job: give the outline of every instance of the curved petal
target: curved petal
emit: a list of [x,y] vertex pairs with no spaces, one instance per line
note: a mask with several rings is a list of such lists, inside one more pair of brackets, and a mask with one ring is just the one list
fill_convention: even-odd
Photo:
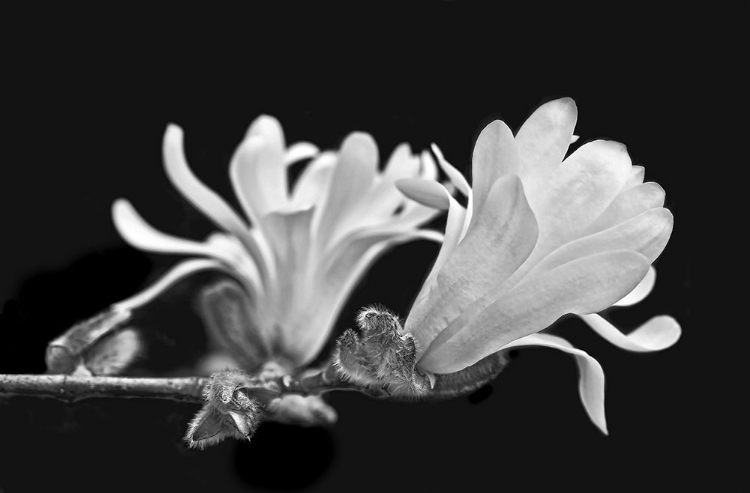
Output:
[[495,352],[512,341],[546,328],[563,315],[569,313],[577,314],[598,312],[608,307],[632,290],[645,275],[650,264],[646,257],[631,251],[622,250],[593,255],[572,261],[523,281],[498,299],[496,293],[491,292],[449,325],[432,343],[419,362],[426,370],[438,373],[448,373],[458,371]]
[[247,234],[248,225],[227,204],[220,196],[197,179],[190,170],[184,155],[183,142],[183,130],[175,124],[169,124],[165,133],[163,144],[163,150],[165,169],[167,176],[180,193],[187,199],[200,211],[220,227],[240,237]]
[[654,287],[656,278],[656,272],[652,264],[643,280],[626,296],[613,305],[622,307],[634,305],[645,299]]
[[663,188],[655,182],[650,182],[632,187],[618,194],[612,202],[592,224],[586,228],[585,234],[589,234],[609,228],[638,215],[650,209],[658,208],[664,206],[665,193]]
[[314,158],[319,152],[318,147],[311,143],[307,142],[298,142],[289,146],[289,147],[284,154],[283,161],[284,165],[288,166],[294,163],[305,159]]
[[437,171],[437,167],[432,157],[429,152],[423,151],[420,155],[420,170],[419,177],[423,179],[432,180],[437,180],[438,173]]
[[536,222],[525,198],[520,180],[515,174],[498,179],[490,191],[483,208],[475,218],[476,222],[470,227],[466,236],[456,247],[438,273],[428,299],[413,309],[409,316],[411,332],[419,343],[419,347],[426,349],[439,332],[462,313],[467,306],[504,281],[524,262],[534,247],[537,237]]
[[151,226],[138,214],[130,203],[124,199],[118,199],[113,204],[112,210],[113,222],[120,235],[132,246],[143,250],[164,253],[201,255],[214,258],[225,262],[227,266],[234,267],[233,275],[239,274],[247,284],[249,288],[256,292],[262,289],[262,283],[257,265],[253,258],[249,256],[243,248],[241,243],[234,244],[220,234],[215,234],[210,241],[202,243],[170,236],[158,231]]
[[658,316],[654,317],[629,334],[624,334],[613,325],[598,314],[578,315],[597,333],[612,344],[624,349],[637,352],[648,352],[659,351],[670,347],[676,343],[681,335],[681,328],[675,319],[669,316]]
[[443,154],[436,144],[431,144],[431,148],[437,158],[440,167],[449,179],[461,193],[468,197],[472,196],[472,190],[468,182],[461,172],[460,172],[444,158]]
[[339,154],[337,163],[331,177],[328,192],[323,199],[321,206],[315,210],[312,228],[313,237],[317,244],[319,251],[340,230],[347,230],[347,224],[352,221],[347,217],[356,204],[368,193],[377,171],[378,155],[377,145],[372,137],[368,133],[356,132],[349,135],[342,144]]
[[605,413],[604,399],[605,379],[602,367],[596,360],[585,352],[574,347],[568,342],[561,338],[547,334],[534,334],[517,340],[507,345],[502,349],[524,346],[543,346],[561,350],[575,356],[580,375],[579,384],[579,394],[583,405],[591,421],[606,435],[608,434]]
[[420,179],[400,179],[395,182],[395,186],[407,197],[425,206],[441,210],[446,210],[450,207],[449,195],[444,186],[435,181]]
[[493,184],[501,177],[511,174],[518,174],[519,158],[515,140],[511,131],[503,121],[496,120],[485,127],[480,134],[474,147],[472,161],[472,186],[474,202],[471,210],[473,215],[481,210]]
[[573,141],[573,132],[577,119],[577,108],[572,98],[562,98],[545,103],[532,113],[519,130],[515,138],[519,156],[519,173],[526,186],[534,189],[551,173],[560,166],[570,145]]

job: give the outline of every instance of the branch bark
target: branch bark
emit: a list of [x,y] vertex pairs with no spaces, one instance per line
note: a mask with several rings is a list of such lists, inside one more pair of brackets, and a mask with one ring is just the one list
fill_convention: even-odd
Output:
[[208,379],[201,377],[171,378],[137,378],[102,376],[95,377],[85,376],[9,374],[11,375],[0,375],[0,398],[4,395],[19,395],[48,397],[68,401],[75,401],[96,397],[118,397],[167,399],[179,401],[200,403],[204,401],[201,392]]

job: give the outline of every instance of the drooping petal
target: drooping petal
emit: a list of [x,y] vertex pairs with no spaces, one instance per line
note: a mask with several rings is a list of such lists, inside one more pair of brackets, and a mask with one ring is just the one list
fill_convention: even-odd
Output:
[[448,373],[458,371],[495,352],[512,341],[544,329],[563,315],[569,313],[578,314],[598,312],[610,306],[632,290],[645,275],[651,263],[645,257],[632,251],[618,250],[577,259],[535,276],[529,276],[511,290],[497,298],[496,292],[491,292],[473,305],[437,336],[420,360],[420,366],[435,373]]
[[450,207],[449,196],[444,186],[435,181],[420,179],[402,179],[395,182],[395,186],[407,197],[425,206],[441,210],[446,210]]
[[619,306],[621,307],[630,306],[638,303],[648,296],[655,284],[656,278],[656,273],[655,269],[652,265],[644,278],[629,294],[614,304],[614,306]]
[[473,184],[472,182],[473,200],[472,214],[476,215],[482,208],[492,186],[501,177],[511,174],[518,174],[519,160],[518,152],[512,132],[504,122],[496,120],[483,129],[478,138],[473,151],[472,166]]
[[[126,199],[118,199],[113,203],[112,212],[113,222],[121,237],[132,246],[144,250],[154,252],[199,255],[214,258],[222,261],[236,270],[235,277],[238,272],[243,275],[248,287],[255,292],[261,290],[262,283],[259,271],[255,262],[243,249],[240,243],[233,244],[229,241],[208,241],[202,243],[175,237],[165,234],[155,229],[144,220]],[[218,233],[215,238],[222,237]]]
[[288,203],[287,180],[287,170],[284,164],[284,148],[279,146],[277,139],[265,138],[262,133],[253,135],[250,131],[249,136],[240,144],[233,157],[230,166],[230,178],[237,197],[246,213],[253,223],[258,225],[261,217],[271,212],[284,209]]
[[547,334],[533,334],[507,344],[503,349],[525,346],[543,346],[561,350],[575,356],[579,371],[579,395],[586,411],[591,420],[604,434],[608,434],[605,413],[604,399],[605,379],[602,367],[596,360],[585,352],[574,347],[568,342],[561,338]]
[[428,299],[411,311],[407,325],[419,343],[420,348],[426,349],[439,332],[463,312],[467,306],[507,279],[526,259],[534,247],[537,237],[536,222],[525,198],[520,180],[515,174],[498,179],[491,189],[481,210],[475,218],[475,222],[463,239],[448,258],[438,274]]
[[606,209],[617,195],[628,177],[630,166],[630,159],[623,145],[615,142],[607,141],[594,141],[583,145],[572,154],[540,186],[524,181],[526,195],[539,224],[540,244],[536,256],[543,255],[552,249],[574,239]]
[[305,159],[313,158],[317,155],[319,151],[318,147],[311,143],[307,142],[297,142],[289,147],[284,154],[283,162],[286,166]]
[[331,176],[328,192],[323,199],[321,206],[315,210],[312,227],[312,233],[319,249],[323,248],[326,244],[333,241],[333,237],[337,235],[343,235],[357,219],[352,217],[351,211],[354,207],[369,191],[377,171],[378,155],[377,145],[372,137],[368,133],[356,132],[349,135],[344,141],[339,152],[338,161]]
[[640,214],[645,211],[655,208],[663,207],[664,203],[665,195],[664,189],[656,183],[651,182],[643,184],[637,185],[619,193],[609,206],[586,229],[585,234],[591,234],[614,226]]
[[187,199],[200,211],[222,228],[240,237],[246,233],[248,226],[222,198],[195,177],[189,168],[184,155],[183,142],[183,130],[176,125],[170,124],[165,133],[163,144],[163,150],[165,169],[170,180],[177,189]]
[[623,349],[638,352],[648,352],[659,351],[670,347],[677,342],[681,334],[681,328],[675,319],[669,316],[658,316],[654,317],[629,334],[624,334],[613,325],[598,314],[578,315],[598,334],[611,343]]

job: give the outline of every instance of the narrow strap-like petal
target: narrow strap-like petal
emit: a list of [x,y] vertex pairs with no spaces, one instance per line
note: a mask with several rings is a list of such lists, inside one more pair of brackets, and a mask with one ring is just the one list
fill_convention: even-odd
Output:
[[495,299],[496,293],[491,292],[468,309],[434,340],[423,356],[419,364],[429,371],[437,373],[448,373],[460,370],[493,353],[512,341],[545,329],[563,315],[569,313],[577,314],[598,312],[608,307],[631,291],[645,275],[650,264],[644,256],[631,251],[619,250],[577,259],[523,281],[508,292]]
[[524,196],[522,184],[516,175],[510,175],[499,179],[492,187],[483,206],[466,236],[450,255],[437,275],[435,284],[426,302],[413,309],[409,316],[409,326],[414,328],[412,333],[425,350],[439,332],[462,313],[467,306],[504,281],[524,262],[534,247],[537,237],[536,222]]
[[283,155],[284,149],[280,147],[272,140],[266,139],[259,135],[253,135],[245,139],[237,149],[230,165],[230,177],[236,194],[246,213],[255,224],[259,223],[261,217],[271,212],[284,209],[288,202],[287,179],[287,169],[283,161]]
[[438,173],[436,164],[429,152],[425,150],[420,155],[420,170],[419,177],[423,179],[432,180],[437,180]]
[[655,284],[656,278],[656,271],[652,264],[643,280],[626,296],[613,305],[622,307],[630,306],[638,303],[648,296]]
[[576,359],[580,375],[579,382],[579,394],[583,405],[591,421],[606,435],[608,434],[605,413],[604,397],[605,387],[605,379],[602,367],[596,360],[585,352],[574,347],[568,342],[561,338],[547,334],[534,334],[517,340],[505,346],[504,349],[526,346],[542,346],[557,349],[573,355]]
[[246,233],[248,226],[220,196],[197,179],[189,168],[184,155],[182,129],[176,125],[170,124],[165,133],[163,144],[164,163],[166,172],[170,180],[177,189],[187,199],[200,211],[222,228],[238,236]]
[[611,343],[623,349],[638,352],[648,352],[659,351],[670,347],[677,342],[681,335],[681,328],[675,319],[669,316],[658,316],[654,317],[629,334],[624,334],[613,325],[598,314],[578,315],[598,334]]

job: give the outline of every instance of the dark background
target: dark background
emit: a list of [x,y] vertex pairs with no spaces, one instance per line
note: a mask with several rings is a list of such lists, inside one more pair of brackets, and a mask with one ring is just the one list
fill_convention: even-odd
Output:
[[[596,491],[635,488],[648,491],[689,484],[719,485],[728,480],[722,448],[714,444],[710,381],[703,372],[708,364],[692,302],[691,255],[694,219],[689,146],[701,137],[691,124],[703,90],[692,77],[698,63],[690,34],[675,32],[661,43],[637,45],[622,41],[643,35],[642,26],[630,25],[620,32],[608,25],[580,43],[564,33],[541,41],[533,24],[524,36],[506,33],[511,17],[494,23],[487,12],[471,11],[446,1],[416,14],[394,11],[380,18],[371,11],[307,12],[202,13],[190,17],[152,12],[73,12],[15,13],[6,17],[2,153],[0,167],[1,267],[0,373],[43,373],[45,343],[74,323],[135,292],[174,263],[177,257],[142,253],[126,246],[112,226],[109,207],[114,199],[126,196],[154,227],[177,236],[200,239],[214,226],[177,194],[163,173],[160,142],[168,121],[183,126],[188,160],[197,175],[236,207],[227,173],[230,156],[252,119],[263,112],[280,118],[289,142],[307,140],[334,149],[350,130],[372,132],[384,158],[403,140],[419,151],[436,141],[450,161],[467,173],[473,142],[484,124],[499,117],[516,130],[540,103],[562,96],[574,97],[580,111],[576,133],[583,139],[610,138],[626,143],[634,163],[646,166],[646,180],[659,182],[667,191],[666,204],[675,215],[675,230],[668,246],[656,263],[659,279],[652,295],[636,307],[611,311],[607,316],[627,331],[657,314],[672,314],[684,328],[680,343],[661,354],[633,354],[609,345],[577,320],[562,320],[559,333],[600,360],[607,378],[607,417],[611,436],[605,438],[589,421],[579,401],[574,358],[547,348],[516,351],[512,364],[490,387],[471,397],[437,404],[409,404],[374,401],[356,394],[335,394],[330,399],[341,419],[331,430],[263,425],[251,443],[226,442],[203,452],[188,450],[181,440],[186,423],[199,406],[158,401],[97,399],[69,405],[49,399],[12,398],[0,400],[0,491],[11,493],[57,488],[83,491],[176,490],[257,491],[295,489],[318,491],[482,491],[569,488]],[[378,301],[405,315],[438,249],[434,244],[415,242],[395,249],[376,263],[348,302],[335,330],[348,328],[358,307]],[[190,307],[191,286],[187,282],[155,307],[154,349],[149,356],[166,369],[203,342],[202,330]]]

